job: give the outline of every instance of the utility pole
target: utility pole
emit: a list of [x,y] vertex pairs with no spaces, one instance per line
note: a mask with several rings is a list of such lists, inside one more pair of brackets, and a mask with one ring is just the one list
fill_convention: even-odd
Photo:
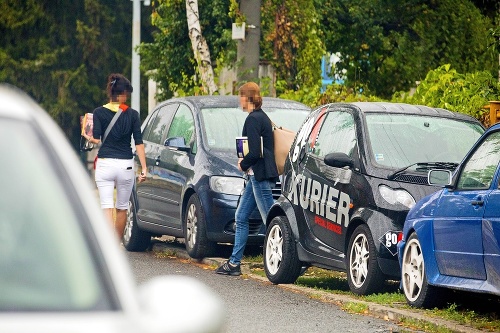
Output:
[[[140,45],[141,39],[141,0],[131,0],[133,3],[133,13],[132,36],[132,52],[131,75],[131,82],[133,89],[131,96],[131,107],[140,113],[140,57],[136,50],[136,46]],[[144,6],[150,6],[150,0],[144,0]]]
[[261,31],[260,24],[261,0],[240,0],[239,9],[246,19],[246,25],[245,40],[238,40],[237,53],[237,59],[239,65],[237,69],[237,79],[239,82],[246,81],[257,81],[258,77],[260,53],[260,48],[259,44]]

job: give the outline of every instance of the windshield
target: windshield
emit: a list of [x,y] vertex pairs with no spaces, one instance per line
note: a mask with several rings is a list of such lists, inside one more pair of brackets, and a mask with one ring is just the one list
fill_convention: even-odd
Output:
[[478,124],[452,119],[413,115],[393,114],[367,114],[366,118],[369,140],[373,157],[377,164],[385,167],[400,168],[416,163],[429,162],[448,162],[459,163],[484,131],[482,127]]
[[[235,150],[235,138],[241,136],[244,123],[248,114],[239,108],[206,108],[201,110],[202,126],[203,134],[205,142],[208,148],[219,150]],[[308,114],[309,110],[299,109],[285,109],[266,107],[265,112],[276,125],[296,131],[297,131]]]
[[29,311],[38,310],[47,311],[64,310],[71,311],[109,308],[105,289],[92,253],[84,236],[80,223],[85,222],[85,217],[75,209],[75,205],[68,196],[67,187],[42,142],[29,125],[20,121],[0,119],[0,156],[8,156],[8,163],[1,163],[0,172],[0,311]]

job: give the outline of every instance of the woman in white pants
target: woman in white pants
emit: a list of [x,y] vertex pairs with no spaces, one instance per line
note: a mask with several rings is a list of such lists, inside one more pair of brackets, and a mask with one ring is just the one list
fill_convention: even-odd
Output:
[[[93,110],[93,133],[92,137],[82,134],[86,139],[95,144],[100,143],[108,127],[118,110],[123,110],[110,130],[99,150],[95,173],[95,180],[98,188],[101,206],[105,214],[115,229],[121,240],[126,223],[128,204],[134,182],[135,175],[133,155],[131,144],[131,140],[133,136],[141,167],[141,171],[138,182],[144,181],[147,173],[143,141],[142,139],[140,118],[138,112],[124,104],[133,90],[129,80],[120,74],[112,74],[108,76],[107,91],[110,102]],[[113,211],[116,207],[116,220],[113,222]],[[116,186],[116,205],[114,201],[114,190]]]

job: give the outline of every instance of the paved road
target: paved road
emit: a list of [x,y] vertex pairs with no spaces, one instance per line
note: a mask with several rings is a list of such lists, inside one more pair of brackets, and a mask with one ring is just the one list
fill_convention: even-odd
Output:
[[[232,277],[217,275],[208,266],[195,264],[175,258],[158,258],[153,251],[143,253],[127,253],[130,262],[138,283],[143,282],[156,275],[177,274],[195,277],[213,289],[222,299],[226,305],[227,315],[227,332],[249,332],[253,333],[266,332],[343,332],[410,332],[400,328],[392,322],[366,316],[351,314],[344,312],[335,304],[322,302],[311,298],[301,293],[294,292],[266,282],[242,277]],[[193,301],[193,311],[196,311],[195,299]]]

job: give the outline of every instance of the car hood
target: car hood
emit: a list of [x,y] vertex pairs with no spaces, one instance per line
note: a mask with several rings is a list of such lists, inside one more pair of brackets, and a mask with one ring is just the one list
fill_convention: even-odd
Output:
[[210,174],[214,175],[233,176],[241,177],[243,173],[242,171],[238,170],[237,165],[238,158],[237,157],[235,151],[231,151],[211,150],[206,155],[210,170]]

